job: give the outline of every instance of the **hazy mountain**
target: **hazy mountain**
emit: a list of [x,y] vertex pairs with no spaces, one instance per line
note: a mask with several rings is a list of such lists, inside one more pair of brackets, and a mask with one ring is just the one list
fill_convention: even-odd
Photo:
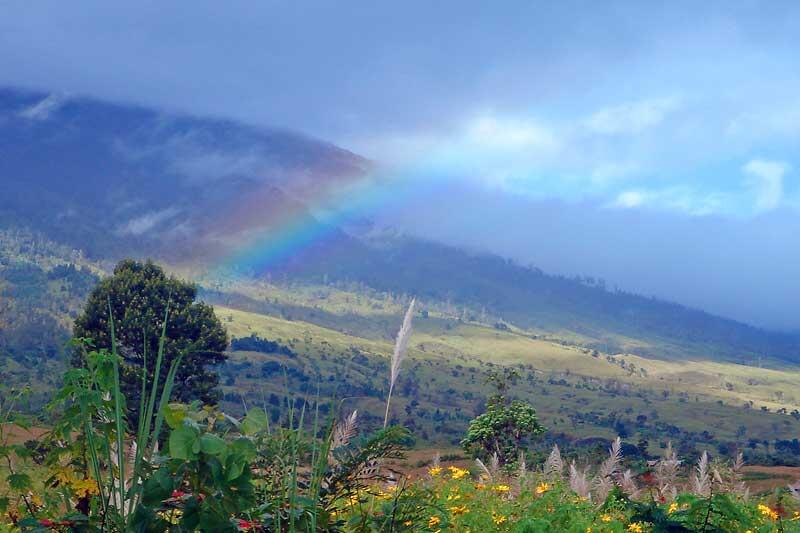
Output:
[[137,107],[107,103],[85,98],[43,94],[4,88],[0,92],[0,175],[3,193],[0,197],[0,220],[7,223],[24,224],[99,257],[137,252],[178,257],[190,252],[194,258],[213,252],[289,213],[296,218],[314,218],[303,208],[303,197],[336,186],[340,181],[364,174],[369,162],[335,146],[288,132],[255,128],[222,120],[173,115]]
[[[760,357],[798,362],[798,338],[766,331],[673,304],[608,289],[594,278],[565,279],[494,256],[470,253],[449,246],[403,238],[364,241],[314,215],[314,198],[367,177],[371,162],[335,146],[286,131],[266,130],[224,120],[175,115],[133,106],[5,88],[0,91],[0,228],[21,227],[40,232],[52,241],[84,250],[91,259],[114,259],[126,256],[151,256],[176,265],[208,265],[229,254],[244,241],[266,234],[288,219],[314,233],[325,233],[325,240],[311,241],[278,264],[244,264],[247,274],[262,275],[274,269],[293,279],[316,283],[356,281],[379,291],[410,294],[462,307],[466,316],[487,312],[498,320],[607,352],[627,351],[652,357],[724,359],[750,363]],[[0,270],[0,278],[11,270]]]

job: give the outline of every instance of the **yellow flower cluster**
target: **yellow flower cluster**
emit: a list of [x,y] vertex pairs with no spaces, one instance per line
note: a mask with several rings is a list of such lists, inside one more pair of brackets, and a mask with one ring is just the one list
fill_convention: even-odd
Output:
[[434,477],[438,476],[442,471],[442,467],[438,466],[434,467],[432,467],[428,469],[429,476],[430,475]]
[[179,509],[174,509],[170,511],[159,511],[157,515],[170,524],[175,525],[179,524],[182,516],[182,511]]
[[459,506],[454,506],[449,508],[450,512],[455,516],[461,515],[467,513],[469,510],[467,506],[463,505]]
[[507,521],[507,517],[498,514],[494,512],[492,514],[492,518],[495,525],[500,525],[506,522]]
[[99,494],[99,489],[96,481],[90,478],[82,479],[75,480],[71,483],[72,488],[79,497],[84,498]]
[[758,504],[758,509],[764,517],[767,517],[773,520],[777,520],[779,516],[776,512],[766,505],[762,504]]
[[675,512],[679,509],[679,506],[677,502],[672,502],[669,506],[666,513],[671,514]]
[[99,488],[97,482],[93,479],[88,477],[84,479],[77,478],[72,470],[65,468],[59,468],[54,477],[58,484],[69,487],[73,490],[78,497],[83,498],[87,498],[91,496],[99,494]]
[[492,485],[492,490],[499,493],[505,493],[510,491],[510,487],[507,485],[502,484]]
[[65,468],[61,468],[54,474],[54,479],[60,484],[67,485],[71,485],[75,478],[74,473],[70,470]]
[[462,469],[455,466],[451,466],[447,468],[451,473],[452,479],[456,480],[460,479],[469,474],[469,471],[466,469]]

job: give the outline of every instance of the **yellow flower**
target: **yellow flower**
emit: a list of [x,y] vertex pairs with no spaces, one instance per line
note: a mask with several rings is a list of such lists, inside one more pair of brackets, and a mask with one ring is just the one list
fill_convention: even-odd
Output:
[[540,495],[546,492],[551,488],[549,484],[545,482],[543,482],[537,486],[535,492]]
[[182,515],[182,511],[179,509],[175,509],[171,511],[160,511],[157,513],[160,517],[166,521],[171,524],[176,525],[180,523],[180,519]]
[[79,480],[73,481],[72,486],[73,489],[78,496],[83,498],[87,498],[92,495],[95,495],[99,494],[99,489],[96,481],[90,478]]
[[667,512],[669,514],[671,514],[675,512],[679,509],[679,506],[677,502],[672,502],[669,506]]
[[432,467],[428,469],[428,473],[432,476],[434,477],[439,475],[442,471],[442,467],[436,466],[438,467]]
[[404,527],[405,526],[411,526],[413,523],[413,521],[409,520],[407,520],[403,522]]
[[800,511],[796,511],[794,514],[792,519],[791,520],[791,521],[795,521],[800,520]]
[[428,521],[428,527],[431,528],[441,523],[441,521],[440,517],[436,516],[431,516]]
[[476,483],[475,486],[476,489],[481,490],[486,488],[486,485],[483,483]]
[[611,515],[608,514],[604,514],[600,516],[601,521],[604,522],[611,522],[613,519]]
[[493,512],[492,515],[493,521],[495,525],[500,525],[507,521],[507,517],[503,516],[504,515],[499,515]]
[[460,506],[454,506],[449,508],[449,509],[454,516],[456,516],[467,513],[469,509],[464,505]]
[[447,499],[448,501],[452,501],[461,499],[461,495],[456,493],[454,494],[448,495]]
[[72,471],[65,468],[60,468],[55,475],[55,479],[61,484],[66,485],[70,485],[75,479],[74,475]]
[[469,474],[469,470],[459,468],[454,466],[451,466],[447,468],[450,470],[452,479],[456,480],[460,479],[466,475]]
[[773,510],[767,506],[763,504],[759,504],[758,509],[764,517],[772,518],[770,519],[774,520],[778,520],[778,514]]
[[630,533],[643,533],[643,528],[641,524],[637,522],[629,524],[629,525],[627,529]]
[[593,531],[591,527],[587,527],[586,532],[584,533],[593,533]]
[[511,489],[508,485],[498,484],[500,485],[494,485],[491,489],[497,492],[507,492]]

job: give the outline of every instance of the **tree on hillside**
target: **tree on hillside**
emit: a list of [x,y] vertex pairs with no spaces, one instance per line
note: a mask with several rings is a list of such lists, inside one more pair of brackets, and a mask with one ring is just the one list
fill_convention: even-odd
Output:
[[516,461],[520,451],[523,450],[528,440],[544,432],[545,428],[539,422],[535,409],[529,403],[518,400],[510,401],[506,394],[519,377],[517,369],[504,368],[502,372],[491,371],[486,382],[495,386],[496,392],[488,398],[486,412],[478,416],[470,422],[466,437],[460,442],[464,450],[478,458],[487,460],[496,454],[500,464],[504,465]]
[[[75,321],[74,334],[76,338],[90,339],[95,349],[111,349],[109,309],[112,313],[118,352],[122,359],[121,386],[127,400],[132,423],[136,424],[136,411],[141,394],[142,371],[146,372],[149,388],[154,378],[156,357],[165,316],[168,310],[163,360],[159,381],[162,386],[171,363],[182,353],[183,357],[177,371],[173,392],[178,402],[189,402],[196,399],[208,404],[217,403],[218,374],[210,368],[226,361],[227,333],[209,305],[195,301],[197,289],[194,285],[165,274],[162,268],[150,261],[145,263],[124,259],[115,267],[113,275],[101,281],[90,294],[83,312]],[[77,349],[72,358],[73,366],[84,366],[85,349]]]

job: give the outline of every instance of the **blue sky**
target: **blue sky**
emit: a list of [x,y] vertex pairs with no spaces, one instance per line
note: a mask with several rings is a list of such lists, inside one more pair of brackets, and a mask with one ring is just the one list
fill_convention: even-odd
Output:
[[[0,83],[77,93],[300,130],[354,150],[412,181],[441,180],[444,193],[463,202],[448,210],[446,224],[421,228],[420,219],[441,220],[436,204],[399,209],[386,220],[441,239],[491,249],[562,272],[602,275],[625,287],[695,305],[737,318],[774,327],[800,328],[791,307],[800,297],[795,229],[800,200],[800,4],[794,2],[467,2],[463,1],[351,2],[140,2],[128,4],[7,1],[0,4]],[[548,246],[530,236],[540,227],[551,227],[557,238]],[[655,243],[650,249],[618,249],[610,244],[627,243],[632,247]],[[472,202],[475,196],[491,199],[491,204]],[[675,257],[703,257],[696,264]]]

